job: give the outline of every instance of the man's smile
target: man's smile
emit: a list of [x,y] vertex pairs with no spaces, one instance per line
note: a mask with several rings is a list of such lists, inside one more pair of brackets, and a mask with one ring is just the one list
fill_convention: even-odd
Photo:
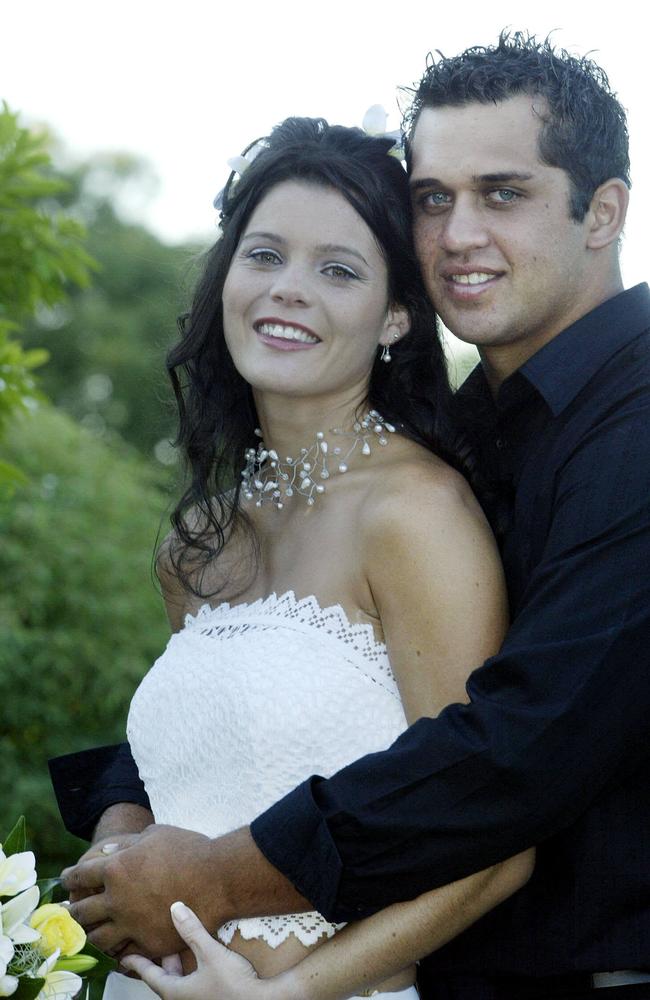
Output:
[[493,288],[504,273],[493,270],[485,270],[481,268],[457,267],[446,266],[441,273],[447,293],[452,298],[458,301],[473,301],[481,297],[487,290]]
[[494,275],[483,272],[473,272],[466,274],[454,274],[450,275],[450,280],[455,283],[462,284],[467,284],[471,285],[482,284],[490,280]]

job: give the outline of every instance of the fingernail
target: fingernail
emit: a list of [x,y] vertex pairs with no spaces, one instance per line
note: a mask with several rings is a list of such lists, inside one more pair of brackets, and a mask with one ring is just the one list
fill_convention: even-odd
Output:
[[116,843],[108,843],[103,845],[101,849],[101,853],[108,855],[118,850],[120,844]]
[[190,915],[190,910],[182,901],[177,901],[170,905],[170,910],[175,920],[179,922],[185,921]]

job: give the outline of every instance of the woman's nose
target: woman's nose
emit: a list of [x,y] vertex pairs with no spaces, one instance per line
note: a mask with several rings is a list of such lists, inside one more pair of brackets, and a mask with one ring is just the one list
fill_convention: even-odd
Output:
[[275,301],[290,304],[308,304],[310,298],[307,280],[303,269],[299,267],[283,267],[276,275],[270,289],[271,298]]

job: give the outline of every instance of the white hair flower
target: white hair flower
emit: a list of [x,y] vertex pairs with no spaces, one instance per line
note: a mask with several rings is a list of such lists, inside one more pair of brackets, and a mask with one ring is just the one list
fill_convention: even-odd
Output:
[[391,139],[394,144],[392,148],[388,150],[388,154],[403,162],[404,159],[404,150],[401,145],[402,139],[401,131],[395,130],[390,132],[386,130],[388,115],[386,111],[382,105],[377,104],[371,106],[366,112],[362,121],[362,130],[372,137]]
[[383,106],[379,104],[375,104],[368,108],[363,118],[362,124],[362,128],[367,134],[375,136],[381,136],[385,135],[388,115]]

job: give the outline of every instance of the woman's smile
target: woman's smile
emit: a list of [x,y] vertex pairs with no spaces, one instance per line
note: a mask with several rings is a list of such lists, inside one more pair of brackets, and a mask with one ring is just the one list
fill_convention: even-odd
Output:
[[295,322],[290,322],[277,318],[265,318],[255,322],[254,327],[261,341],[271,348],[286,351],[308,349],[320,344],[321,340],[311,329]]

